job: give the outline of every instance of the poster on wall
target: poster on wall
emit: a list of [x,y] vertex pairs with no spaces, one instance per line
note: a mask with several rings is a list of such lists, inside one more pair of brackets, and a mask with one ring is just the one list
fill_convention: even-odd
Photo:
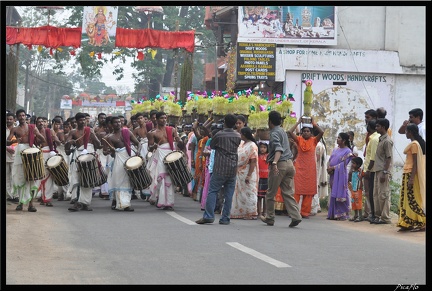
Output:
[[363,148],[366,131],[364,116],[364,112],[370,109],[375,109],[383,106],[387,112],[387,118],[394,116],[394,98],[395,76],[391,74],[379,73],[339,72],[331,71],[287,71],[286,74],[285,90],[286,94],[292,94],[296,98],[292,108],[300,117],[304,112],[304,94],[306,87],[305,81],[310,80],[312,84],[311,88],[313,93],[312,106],[311,113],[314,119],[326,133],[324,135],[329,155],[335,144],[339,132],[344,132],[351,131],[355,132],[355,143],[359,148]]
[[336,29],[337,25],[336,6],[239,6],[238,17],[238,42],[252,42],[284,44],[309,45],[337,45],[337,34]]
[[276,44],[268,43],[237,43],[237,80],[252,80],[273,81],[275,80],[276,70],[275,62],[276,58]]
[[114,45],[116,33],[118,8],[110,6],[84,6],[83,13],[82,38],[82,42],[92,46],[102,47],[107,46],[110,44]]

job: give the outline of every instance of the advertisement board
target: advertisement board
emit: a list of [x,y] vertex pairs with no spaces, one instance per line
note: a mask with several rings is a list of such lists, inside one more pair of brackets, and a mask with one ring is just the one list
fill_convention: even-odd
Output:
[[276,73],[276,44],[272,43],[237,43],[237,80],[251,80],[274,81]]
[[337,45],[337,12],[335,6],[239,6],[238,15],[238,42],[248,42],[267,43],[305,45]]

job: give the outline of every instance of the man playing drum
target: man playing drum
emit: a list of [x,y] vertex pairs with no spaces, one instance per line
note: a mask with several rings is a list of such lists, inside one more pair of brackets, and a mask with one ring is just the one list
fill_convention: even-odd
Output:
[[[64,146],[66,135],[65,137],[65,132],[64,128],[68,128],[68,123],[67,125],[62,128],[63,122],[62,124],[62,119],[58,117],[55,117],[52,121],[52,128],[55,134],[59,140],[61,145],[57,145],[56,149],[58,154],[62,156],[67,164],[68,164],[68,156],[66,155]],[[61,186],[57,186],[58,188],[58,201],[62,201],[65,199],[65,195],[68,189],[68,183],[67,185]],[[69,129],[66,129],[67,133]]]
[[23,204],[28,204],[28,211],[32,212],[36,212],[37,210],[33,205],[32,201],[36,194],[38,181],[26,181],[23,162],[20,156],[22,151],[34,146],[33,145],[36,138],[40,142],[46,142],[44,137],[35,126],[26,122],[26,112],[22,109],[16,110],[16,117],[19,123],[18,127],[13,127],[10,131],[10,133],[7,139],[7,145],[10,145],[16,141],[11,141],[15,135],[18,145],[15,149],[16,156],[14,160],[14,164],[12,170],[12,182],[15,194],[18,193],[19,199],[19,203],[15,210],[23,210]]
[[[96,135],[99,139],[100,140],[105,137],[107,133],[106,124],[106,117],[107,117],[105,113],[102,112],[98,114],[98,124],[94,129]],[[109,198],[108,189],[109,189],[108,185],[108,181],[99,187],[95,187],[94,190],[99,190],[100,192],[99,196],[100,198],[108,200]],[[97,149],[96,152],[98,153],[102,166],[105,167],[107,166],[107,158],[103,153],[103,149]]]
[[128,211],[134,211],[130,204],[132,192],[130,180],[124,167],[126,161],[133,155],[131,147],[131,141],[137,148],[139,144],[138,140],[128,128],[124,128],[120,118],[114,115],[111,120],[111,124],[113,127],[113,133],[106,138],[102,138],[103,144],[103,153],[106,155],[111,155],[114,159],[108,178],[109,192],[110,198],[112,198],[112,209]]
[[[138,139],[140,143],[139,147],[138,148],[139,155],[145,159],[146,159],[148,152],[148,144],[147,131],[146,124],[148,119],[146,115],[143,113],[138,112],[140,113],[135,114],[138,125],[138,127],[134,129],[133,133]],[[150,191],[148,187],[147,189],[145,189],[141,190],[143,196],[144,195],[145,197],[145,201],[149,201],[150,195]]]
[[[38,117],[36,120],[36,124],[37,128],[41,134],[45,137],[45,142],[37,143],[37,144],[41,149],[43,154],[44,162],[44,166],[48,159],[52,156],[56,154],[55,149],[56,146],[60,145],[60,141],[55,133],[52,129],[45,127],[45,121],[43,117]],[[56,191],[58,187],[54,182],[54,180],[52,176],[46,168],[45,177],[42,179],[38,188],[38,192],[41,192],[41,200],[40,205],[53,206],[52,202],[54,192]]]
[[[148,141],[148,150],[154,152],[147,164],[147,170],[148,168],[152,177],[152,182],[150,186],[150,203],[154,205],[157,201],[157,207],[162,208],[165,210],[173,210],[175,189],[175,185],[173,184],[169,173],[164,163],[164,158],[170,153],[175,150],[174,139],[176,142],[176,146],[180,149],[184,149],[184,144],[181,140],[175,128],[166,126],[167,120],[167,115],[163,112],[156,112],[156,129],[147,133]],[[181,187],[187,190],[187,184],[189,181]]]
[[[72,207],[67,209],[71,211],[79,211],[82,204],[82,210],[90,211],[94,210],[90,207],[92,196],[92,187],[84,187],[84,185],[80,185],[80,179],[78,171],[77,160],[80,155],[93,154],[95,153],[95,149],[101,148],[101,143],[92,128],[85,126],[86,122],[86,115],[83,113],[78,113],[74,116],[77,122],[77,129],[72,129],[68,135],[65,145],[65,150],[66,154],[70,155],[71,162],[70,166],[71,170],[71,174],[70,184],[79,186],[71,189],[76,190],[76,197],[73,197],[75,193],[72,193],[72,199],[77,198]],[[87,173],[90,175],[97,175],[96,170],[91,173]],[[100,164],[99,158],[95,155],[97,164]],[[74,149],[70,148],[74,145]]]

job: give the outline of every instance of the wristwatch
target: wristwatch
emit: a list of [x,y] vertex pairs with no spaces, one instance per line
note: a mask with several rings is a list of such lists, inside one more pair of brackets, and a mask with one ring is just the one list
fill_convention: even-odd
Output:
[[385,174],[389,174],[389,172],[385,170],[382,172]]
[[272,165],[277,165],[277,162],[274,162],[273,160]]

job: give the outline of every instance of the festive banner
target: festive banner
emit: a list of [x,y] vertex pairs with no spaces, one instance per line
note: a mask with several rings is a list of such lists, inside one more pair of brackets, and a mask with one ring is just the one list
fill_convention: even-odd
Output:
[[19,43],[27,46],[38,45],[42,45],[46,47],[53,48],[57,48],[61,46],[70,46],[77,48],[81,46],[81,28],[59,28],[52,26],[46,26],[31,28],[25,28],[23,27],[19,28],[7,26],[6,29],[6,43],[9,45],[13,45]]
[[[164,31],[149,29],[126,29],[117,27],[116,31],[115,46],[119,47],[136,48],[156,47],[166,49],[183,48],[189,52],[193,52],[195,45],[195,31]],[[18,28],[8,26],[6,32],[6,44],[11,45],[21,43],[28,46],[35,45],[42,45],[51,48],[56,48],[60,46],[71,46],[76,48],[81,46],[82,28],[59,28],[51,26],[38,27],[34,28]]]
[[86,42],[90,45],[95,46],[106,46],[108,43],[115,42],[117,24],[117,20],[118,8],[110,6],[84,6],[83,15],[82,37],[82,41]]
[[174,32],[149,29],[131,29],[117,28],[116,45],[118,47],[136,48],[157,47],[165,49],[183,48],[189,52],[193,52],[195,45],[195,31],[178,31]]

